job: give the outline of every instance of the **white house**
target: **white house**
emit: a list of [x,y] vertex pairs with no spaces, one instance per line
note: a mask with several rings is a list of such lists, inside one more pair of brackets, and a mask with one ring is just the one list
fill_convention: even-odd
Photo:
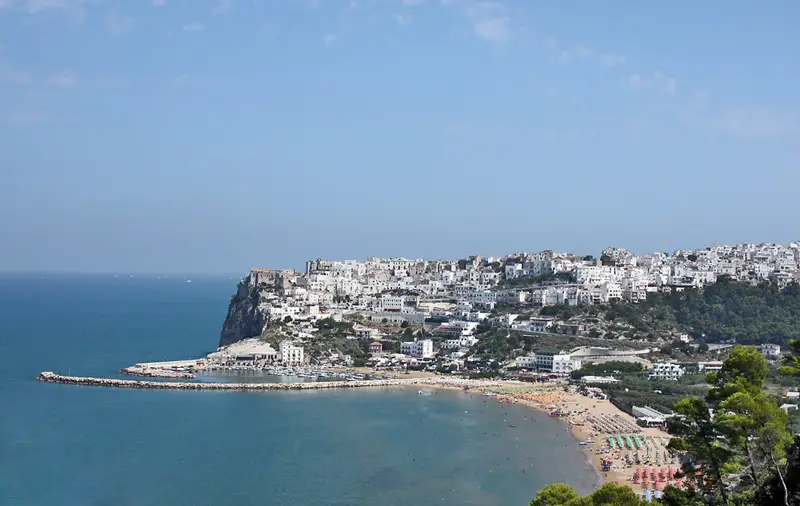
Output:
[[765,344],[767,343],[759,345],[759,350],[762,355],[766,358],[771,360],[773,359],[777,359],[781,357],[781,349],[780,345],[774,344]]
[[531,369],[536,369],[536,355],[534,354],[518,357],[515,360],[515,366],[520,368]]
[[441,343],[441,348],[446,349],[468,348],[478,342],[478,339],[472,336],[464,336],[459,338],[451,339],[446,340]]
[[282,341],[279,346],[279,349],[281,360],[284,364],[300,364],[304,362],[304,350],[302,346],[299,346],[290,341]]
[[719,361],[711,361],[709,362],[698,362],[697,364],[699,372],[705,372],[718,371],[722,369],[723,362]]
[[668,363],[655,363],[650,371],[649,379],[665,380],[676,381],[686,373],[678,364]]
[[428,358],[433,356],[433,342],[429,339],[417,340],[419,341],[402,342],[400,348],[401,353],[421,358]]
[[559,352],[552,350],[540,350],[535,353],[536,362],[535,360],[537,370],[544,372],[551,372],[559,374],[568,374],[575,370],[580,369],[582,365],[580,359],[573,359],[570,354]]
[[611,384],[618,383],[621,381],[611,376],[600,376],[588,375],[583,377],[579,380],[583,383],[590,384]]
[[369,339],[373,340],[381,337],[381,333],[378,329],[365,326],[355,323],[353,329],[356,338],[361,339]]

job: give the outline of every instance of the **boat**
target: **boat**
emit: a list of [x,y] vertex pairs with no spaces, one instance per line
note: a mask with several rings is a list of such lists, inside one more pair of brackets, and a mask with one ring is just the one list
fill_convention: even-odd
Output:
[[516,428],[516,425],[509,425],[510,428]]

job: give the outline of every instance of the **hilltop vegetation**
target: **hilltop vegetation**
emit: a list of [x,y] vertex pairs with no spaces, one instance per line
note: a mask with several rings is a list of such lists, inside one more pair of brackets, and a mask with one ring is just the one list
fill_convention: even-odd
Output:
[[647,300],[639,303],[615,302],[605,306],[544,308],[546,313],[557,314],[563,318],[578,318],[590,321],[604,320],[607,324],[625,330],[616,335],[605,337],[655,338],[677,332],[685,332],[697,339],[712,343],[732,339],[745,344],[767,342],[786,345],[790,339],[800,339],[800,285],[793,283],[782,289],[773,283],[765,282],[757,285],[735,282],[724,276],[715,283],[702,290],[691,289],[669,294],[657,293],[649,294]]

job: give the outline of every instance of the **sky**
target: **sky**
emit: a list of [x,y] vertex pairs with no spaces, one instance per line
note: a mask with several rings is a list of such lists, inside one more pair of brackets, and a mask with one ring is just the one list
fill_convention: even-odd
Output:
[[251,267],[302,268],[306,259],[381,256],[456,258],[548,249],[594,255],[609,245],[646,253],[737,242],[788,242],[800,239],[800,30],[800,1],[691,1],[653,2],[422,0],[0,0],[0,271],[62,271],[240,273]]

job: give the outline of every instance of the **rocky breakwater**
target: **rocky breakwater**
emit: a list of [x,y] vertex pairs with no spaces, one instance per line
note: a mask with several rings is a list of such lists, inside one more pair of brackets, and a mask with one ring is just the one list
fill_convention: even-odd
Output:
[[336,381],[297,383],[204,383],[182,382],[161,382],[137,380],[66,376],[59,375],[52,372],[43,372],[38,375],[37,379],[44,382],[74,385],[146,389],[208,390],[267,391],[308,390],[342,388],[377,387],[387,387],[417,385],[455,387],[459,388],[494,386],[500,382],[482,381],[475,381],[451,378],[420,378],[398,379],[351,381]]
[[152,377],[174,379],[195,379],[195,374],[188,372],[175,371],[164,369],[132,366],[121,369],[120,372],[127,375],[146,377]]

